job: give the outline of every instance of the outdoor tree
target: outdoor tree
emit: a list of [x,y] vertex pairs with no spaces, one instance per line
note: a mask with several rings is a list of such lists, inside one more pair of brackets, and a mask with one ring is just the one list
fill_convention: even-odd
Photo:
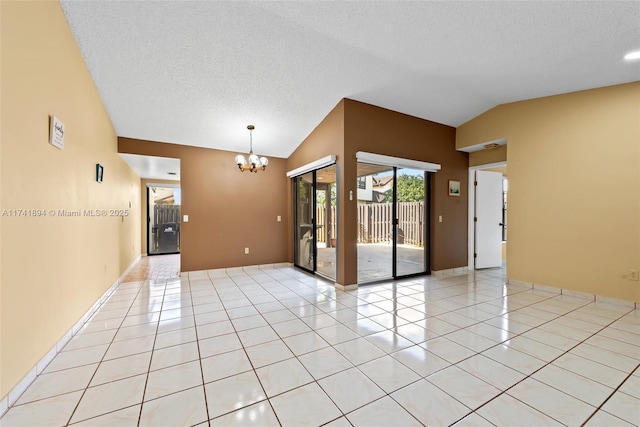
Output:
[[[325,197],[326,191],[317,191],[316,194],[316,204],[319,206],[324,206],[325,202]],[[337,202],[337,198],[336,187],[338,187],[334,184],[330,185],[331,197],[331,206],[336,206]]]
[[[397,182],[397,202],[423,202],[425,193],[424,180],[424,176],[404,174],[399,176]],[[385,202],[392,202],[392,189],[385,191]]]

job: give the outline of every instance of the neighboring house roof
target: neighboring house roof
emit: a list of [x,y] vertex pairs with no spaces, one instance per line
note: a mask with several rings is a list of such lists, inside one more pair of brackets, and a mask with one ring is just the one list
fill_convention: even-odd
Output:
[[393,176],[386,176],[382,177],[373,177],[373,186],[374,188],[379,187],[384,187],[393,182]]

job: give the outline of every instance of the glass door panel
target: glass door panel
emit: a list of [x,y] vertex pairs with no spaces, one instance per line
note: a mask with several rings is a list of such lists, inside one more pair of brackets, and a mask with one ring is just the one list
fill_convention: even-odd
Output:
[[397,218],[396,235],[396,276],[403,276],[422,273],[426,271],[425,255],[426,221],[426,196],[425,171],[399,168],[396,172],[396,214]]
[[362,283],[385,279],[393,278],[393,261],[394,253],[393,230],[394,168],[386,166],[358,163],[357,170],[358,235],[357,242],[358,264],[358,283]]
[[316,224],[317,272],[332,279],[336,279],[337,215],[337,196],[336,173],[336,166],[333,165],[316,171]]
[[294,236],[294,264],[300,267],[311,271],[315,271],[315,247],[314,243],[315,239],[314,211],[315,207],[314,180],[314,172],[312,172],[293,178],[295,207]]
[[151,255],[178,253],[180,250],[180,204],[181,195],[179,187],[170,187],[148,186],[147,191],[148,206],[147,253]]

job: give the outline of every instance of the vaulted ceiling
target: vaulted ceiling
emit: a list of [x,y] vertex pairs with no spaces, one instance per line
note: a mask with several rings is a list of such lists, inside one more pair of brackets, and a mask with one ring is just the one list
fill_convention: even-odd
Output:
[[342,98],[350,98],[452,126],[459,125],[497,105],[520,100],[640,80],[640,62],[626,62],[622,58],[629,51],[640,48],[640,1],[472,1],[397,1],[328,2],[322,1],[271,2],[225,1],[61,1],[62,7],[116,130],[120,136],[244,152],[248,151],[248,124],[254,124],[254,150],[262,155],[287,157]]

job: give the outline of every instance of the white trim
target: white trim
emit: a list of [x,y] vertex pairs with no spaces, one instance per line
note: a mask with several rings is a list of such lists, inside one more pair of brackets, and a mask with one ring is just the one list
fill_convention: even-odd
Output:
[[431,273],[432,276],[440,277],[443,276],[452,276],[460,274],[466,274],[468,271],[468,267],[464,266],[465,267],[457,267],[448,269],[438,270],[432,270]]
[[533,289],[536,290],[553,293],[559,294],[563,293],[561,289],[556,287],[545,285],[537,284],[533,283]]
[[346,285],[342,285],[338,283],[334,283],[335,287],[336,288],[342,291],[346,292],[353,291],[358,289],[358,284]]
[[286,175],[289,179],[290,178],[304,174],[308,172],[328,166],[336,162],[337,155],[329,155],[327,156],[287,172]]
[[10,409],[27,389],[44,370],[57,354],[61,352],[64,347],[98,309],[111,295],[120,284],[122,279],[124,278],[140,259],[139,255],[119,278],[114,282],[92,306],[60,339],[12,389],[9,392],[0,402],[0,418]]
[[508,284],[519,286],[527,287],[533,289],[533,283],[529,282],[522,281],[513,279],[507,279],[506,282]]
[[507,161],[502,161],[493,163],[480,165],[469,167],[468,204],[468,270],[475,270],[474,250],[475,244],[475,225],[473,220],[475,215],[475,171],[498,167],[507,166]]
[[608,304],[626,307],[630,309],[636,309],[639,305],[638,301],[629,300],[605,296],[578,291],[552,286],[533,283],[512,279],[507,279],[507,284],[510,285],[530,287],[534,290],[572,297],[586,299],[584,300],[604,304]]
[[356,159],[361,162],[366,163],[389,166],[421,170],[432,172],[436,172],[441,169],[441,165],[427,162],[390,156],[358,151],[356,154]]
[[596,303],[617,305],[625,307],[632,309],[635,309],[637,304],[633,301],[626,300],[617,298],[595,295],[595,299]]
[[589,294],[584,292],[571,290],[563,289],[562,289],[560,294],[564,295],[577,298],[581,298],[586,299],[590,301],[595,301],[595,297],[593,294]]

